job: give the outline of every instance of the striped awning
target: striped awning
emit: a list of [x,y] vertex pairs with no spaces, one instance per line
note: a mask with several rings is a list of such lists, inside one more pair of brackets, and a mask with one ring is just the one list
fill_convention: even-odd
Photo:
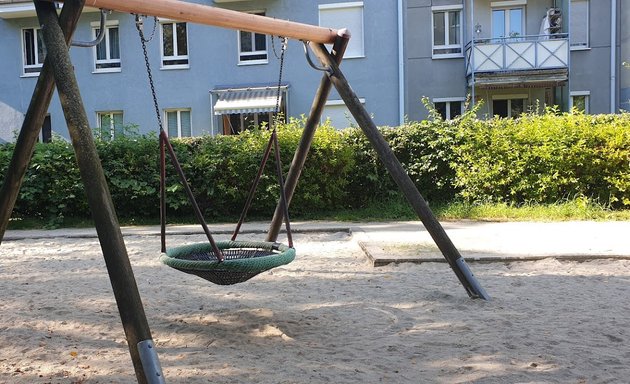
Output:
[[[217,91],[218,99],[214,106],[214,115],[237,114],[248,113],[271,112],[275,112],[276,106],[276,97],[277,90],[272,88],[253,88],[249,89],[229,90]],[[282,102],[282,91],[280,97],[280,105]]]

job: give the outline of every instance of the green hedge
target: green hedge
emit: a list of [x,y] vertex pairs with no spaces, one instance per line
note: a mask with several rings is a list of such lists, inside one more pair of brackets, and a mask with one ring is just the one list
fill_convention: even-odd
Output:
[[454,183],[462,197],[470,201],[492,201],[514,203],[530,202],[551,203],[566,199],[583,198],[593,199],[602,204],[617,208],[630,207],[630,114],[612,115],[586,115],[579,113],[557,114],[550,110],[545,115],[527,115],[518,119],[494,119],[483,122],[472,118],[462,118],[457,129],[454,167],[456,174]]
[[[476,120],[472,111],[453,121],[442,121],[436,117],[429,121],[409,122],[398,128],[380,128],[383,134],[421,192],[430,201],[504,202],[514,204],[527,202],[550,203],[577,197],[591,199],[614,208],[630,208],[630,114],[606,115],[560,114],[550,111],[543,115],[527,115],[518,119]],[[371,201],[388,199],[398,193],[393,181],[386,172],[363,134],[357,129],[337,131],[326,125],[318,129],[291,206],[292,213],[298,215],[325,210],[361,206]],[[236,136],[199,137],[172,141],[176,152],[201,207],[209,218],[239,215],[268,139],[269,131],[255,130]],[[71,146],[62,139],[37,146],[14,211],[14,216],[36,217],[58,223],[68,216],[89,217],[89,212]],[[97,146],[118,214],[124,218],[159,217],[158,138],[153,134],[146,136],[133,135],[109,142],[97,140]],[[276,204],[278,191],[273,160],[269,161],[252,206],[252,214],[270,215]],[[293,120],[279,129],[283,168],[286,175],[305,122],[303,118]],[[168,164],[167,201],[170,214],[182,215],[190,214],[190,208],[174,169]],[[6,172],[13,148],[12,143],[0,146],[0,169]]]

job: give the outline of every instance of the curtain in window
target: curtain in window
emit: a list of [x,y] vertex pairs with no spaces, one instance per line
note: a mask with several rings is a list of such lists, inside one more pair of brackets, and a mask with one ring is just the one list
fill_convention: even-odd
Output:
[[191,121],[190,111],[180,111],[181,131],[181,136],[184,137],[188,137],[192,136]]
[[116,26],[115,28],[109,28],[109,35],[110,55],[110,59],[120,59],[119,35],[119,30]]
[[168,136],[171,137],[179,137],[178,130],[177,111],[172,111],[174,112],[168,112],[166,113],[167,117],[167,124]]

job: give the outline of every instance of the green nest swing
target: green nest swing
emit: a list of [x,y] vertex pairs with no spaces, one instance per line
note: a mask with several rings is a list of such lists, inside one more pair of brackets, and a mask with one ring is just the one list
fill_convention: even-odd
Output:
[[160,256],[160,261],[166,265],[180,271],[198,276],[218,285],[230,285],[243,282],[263,272],[292,262],[295,257],[295,249],[279,243],[267,242],[233,241],[219,241],[215,243],[225,259],[221,262],[210,243],[197,243],[169,249]]
[[[146,43],[139,16],[136,15],[136,27],[140,37],[159,128],[160,150],[160,190],[161,252],[160,261],[164,264],[180,271],[198,276],[218,285],[229,285],[243,282],[261,273],[276,267],[290,263],[295,257],[289,220],[287,199],[284,185],[277,133],[274,125],[256,177],[250,189],[246,203],[238,223],[230,241],[214,241],[192,192],[189,184],[162,123],[146,47]],[[235,241],[241,226],[244,221],[272,149],[274,149],[277,176],[280,192],[279,203],[285,220],[288,245],[272,242]],[[204,230],[209,243],[198,243],[167,249],[166,244],[166,154],[167,150],[173,166],[178,174],[182,185],[191,204],[197,220]],[[280,70],[276,94],[276,114],[280,113],[280,94],[284,56],[287,46],[287,39],[283,38],[280,60]]]

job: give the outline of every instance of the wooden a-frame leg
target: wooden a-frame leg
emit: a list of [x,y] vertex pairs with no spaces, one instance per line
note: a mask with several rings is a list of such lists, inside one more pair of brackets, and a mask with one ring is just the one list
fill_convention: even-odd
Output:
[[109,190],[93,138],[64,37],[59,24],[54,4],[46,1],[35,0],[35,5],[59,95],[82,179],[112,286],[126,337],[138,383],[162,383],[163,378],[147,321]]
[[439,222],[435,217],[427,204],[378,129],[369,114],[365,109],[334,60],[330,55],[323,44],[310,43],[311,47],[324,66],[330,68],[328,76],[356,121],[370,142],[388,171],[418,216],[462,284],[470,297],[475,298],[490,299],[487,294],[477,281],[459,252],[450,239]]

